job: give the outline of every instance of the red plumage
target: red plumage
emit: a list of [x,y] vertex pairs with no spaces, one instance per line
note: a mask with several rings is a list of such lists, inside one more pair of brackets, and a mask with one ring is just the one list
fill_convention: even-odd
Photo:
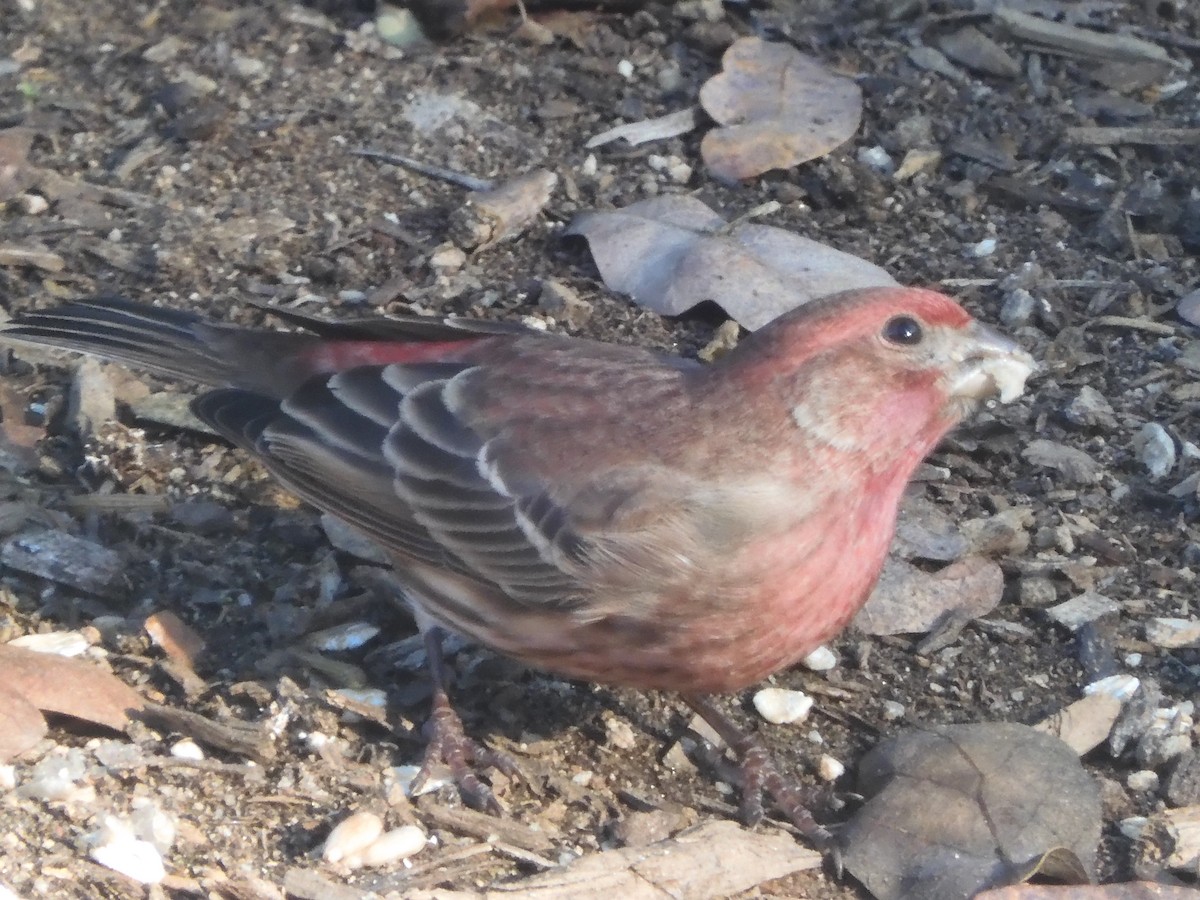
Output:
[[865,600],[883,564],[903,487],[925,454],[985,396],[1018,394],[1033,363],[1016,345],[977,324],[954,300],[928,290],[880,288],[839,294],[779,317],[711,367],[650,352],[466,320],[409,319],[332,323],[284,313],[308,334],[239,329],[180,313],[116,301],[86,302],[19,318],[4,329],[9,337],[81,350],[220,386],[196,399],[195,412],[217,430],[258,456],[283,483],[314,505],[339,516],[387,549],[422,626],[443,625],[519,660],[572,677],[697,695],[743,688],[793,663],[841,630]]

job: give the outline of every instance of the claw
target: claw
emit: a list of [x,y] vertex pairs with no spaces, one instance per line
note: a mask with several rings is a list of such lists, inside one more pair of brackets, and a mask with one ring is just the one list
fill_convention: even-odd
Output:
[[410,792],[414,795],[418,794],[438,765],[447,765],[464,801],[474,809],[501,816],[504,810],[489,786],[478,777],[476,769],[495,769],[512,778],[520,777],[520,772],[514,761],[507,754],[491,749],[467,736],[460,717],[454,709],[448,694],[445,666],[441,648],[442,633],[437,629],[429,629],[425,634],[425,643],[433,686],[431,714],[427,723],[428,741],[423,763],[411,785]]
[[817,798],[818,791],[785,779],[767,750],[756,738],[740,729],[706,698],[694,695],[684,695],[685,701],[719,734],[738,759],[742,777],[742,795],[741,812],[743,820],[749,826],[757,825],[764,818],[763,793],[769,796],[812,846],[823,853],[834,853],[836,862],[836,842],[832,834],[815,820],[809,808]]

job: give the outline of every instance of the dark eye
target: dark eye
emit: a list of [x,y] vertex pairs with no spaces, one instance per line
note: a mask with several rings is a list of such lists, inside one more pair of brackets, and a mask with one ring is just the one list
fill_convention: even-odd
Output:
[[919,321],[909,316],[900,315],[887,321],[882,330],[882,337],[890,343],[907,346],[911,346],[920,343],[923,337],[923,331]]

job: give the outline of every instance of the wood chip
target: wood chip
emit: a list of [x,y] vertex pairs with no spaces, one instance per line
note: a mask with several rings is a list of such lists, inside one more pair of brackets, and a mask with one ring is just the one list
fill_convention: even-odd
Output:
[[[681,832],[673,838],[641,847],[630,847],[587,855],[565,866],[535,875],[520,882],[520,896],[545,900],[610,900],[614,898],[644,898],[677,897],[692,900],[715,900],[749,891],[757,885],[822,865],[821,853],[803,847],[787,834],[752,832],[730,820],[708,822]],[[473,900],[495,894],[435,891],[405,892],[411,900]]]
[[1200,145],[1200,128],[1180,128],[1146,125],[1144,126],[1079,126],[1067,128],[1065,137],[1068,142],[1077,145],[1092,145],[1105,146],[1121,144],[1134,144],[1158,146]]
[[688,108],[656,118],[621,124],[596,135],[587,141],[585,145],[586,149],[595,149],[622,138],[633,146],[677,136],[693,130],[696,126],[697,111],[695,107]]
[[1156,44],[1127,35],[1105,33],[1054,22],[1001,6],[992,14],[1010,34],[1049,53],[1098,59],[1106,61],[1115,60],[1137,61],[1146,59],[1169,61],[1167,52]]
[[43,248],[11,244],[0,246],[0,267],[14,267],[31,266],[50,272],[62,272],[66,266],[65,260],[59,255]]
[[121,555],[96,543],[79,538],[62,531],[48,529],[21,533],[5,542],[0,548],[0,562],[11,568],[66,585],[82,592],[114,598],[123,596],[125,585],[124,574],[125,562]]

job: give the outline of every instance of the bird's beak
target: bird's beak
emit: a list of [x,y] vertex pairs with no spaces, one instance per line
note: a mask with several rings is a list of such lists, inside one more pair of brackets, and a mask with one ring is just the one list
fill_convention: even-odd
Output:
[[1037,370],[1037,366],[1031,355],[1010,339],[976,321],[969,327],[955,356],[959,365],[957,374],[953,379],[950,390],[952,397],[968,400],[981,400],[994,396],[1004,403],[1011,402],[1023,393],[1026,379]]

